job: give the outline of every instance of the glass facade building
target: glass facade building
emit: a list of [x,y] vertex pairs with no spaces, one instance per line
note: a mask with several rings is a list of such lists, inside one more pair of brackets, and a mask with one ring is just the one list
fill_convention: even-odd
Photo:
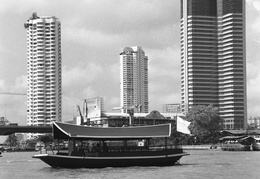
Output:
[[182,112],[186,112],[194,105],[213,105],[219,108],[220,117],[224,120],[224,129],[243,129],[246,125],[247,108],[246,85],[246,68],[245,23],[245,0],[181,0],[181,98],[181,104]]

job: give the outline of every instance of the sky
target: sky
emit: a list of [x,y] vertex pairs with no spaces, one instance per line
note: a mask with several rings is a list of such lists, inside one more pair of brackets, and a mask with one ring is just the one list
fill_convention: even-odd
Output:
[[[141,46],[148,57],[149,101],[149,111],[155,110],[162,111],[162,105],[169,103],[180,103],[181,99],[180,78],[180,0],[174,0],[54,0],[0,0],[0,92],[27,93],[27,66],[26,43],[26,30],[23,25],[33,13],[37,12],[38,16],[56,16],[61,22],[62,79],[62,121],[72,120],[73,116],[78,115],[76,105],[82,106],[83,99],[100,96],[104,98],[105,112],[116,112],[111,109],[120,105],[119,97],[120,93],[119,54],[126,47]],[[246,0],[246,6],[247,84],[247,95],[248,117],[260,116],[260,35],[260,0]],[[26,126],[27,114],[27,99],[25,95],[8,95],[0,94],[0,116],[5,116],[11,122]]]

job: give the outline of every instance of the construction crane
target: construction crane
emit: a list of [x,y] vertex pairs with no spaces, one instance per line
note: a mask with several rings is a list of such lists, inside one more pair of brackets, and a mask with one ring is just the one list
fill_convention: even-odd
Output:
[[[77,105],[77,108],[79,112],[81,119],[81,125],[86,125],[84,124],[90,125],[90,120],[88,117],[87,119],[88,113],[87,101],[85,100],[84,99],[83,108],[83,115],[82,115],[79,105]],[[85,118],[87,120],[85,124]]]
[[84,118],[82,114],[79,106],[77,104],[77,108],[79,112],[81,120],[81,125],[84,125]]
[[[1,127],[2,125],[6,126],[9,125],[13,125],[13,123],[10,123],[6,118],[6,108],[5,111],[5,117],[0,117],[0,123]],[[0,92],[0,95],[22,95],[20,96],[24,95],[28,95],[25,93],[19,93],[5,92]]]

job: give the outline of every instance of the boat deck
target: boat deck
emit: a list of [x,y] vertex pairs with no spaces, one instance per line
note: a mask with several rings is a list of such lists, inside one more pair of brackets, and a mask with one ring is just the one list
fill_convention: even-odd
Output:
[[57,155],[72,156],[81,156],[88,157],[86,156],[95,157],[110,157],[135,156],[147,156],[166,155],[183,153],[183,150],[181,149],[169,149],[165,150],[158,150],[160,151],[152,150],[146,150],[139,151],[141,150],[136,150],[118,151],[106,151],[94,152],[78,151],[74,151],[69,154],[69,152],[67,151],[61,151],[57,152]]

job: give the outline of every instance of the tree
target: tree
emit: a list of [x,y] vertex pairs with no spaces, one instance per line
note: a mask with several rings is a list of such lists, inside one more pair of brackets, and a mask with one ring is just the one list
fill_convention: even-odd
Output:
[[250,116],[250,118],[248,120],[249,124],[247,126],[247,130],[254,130],[259,129],[259,125],[260,117],[254,117]]
[[18,141],[16,136],[14,135],[16,134],[11,134],[13,135],[9,135],[5,141],[5,143],[11,147],[16,147],[18,145]]
[[36,142],[37,144],[38,139],[28,139],[27,141],[26,139],[26,144],[28,148],[35,148]]
[[196,138],[196,143],[200,144],[209,143],[216,143],[218,140],[220,136],[220,129],[221,131],[223,125],[223,121],[220,117],[219,115],[218,108],[211,105],[206,106],[200,105],[191,108],[188,113],[186,117],[187,117],[187,120],[191,122],[190,127],[189,127],[192,133]]
[[50,143],[54,141],[54,139],[52,135],[53,134],[46,134],[48,135],[44,135],[39,137],[39,141],[43,142],[46,147],[49,143]]

